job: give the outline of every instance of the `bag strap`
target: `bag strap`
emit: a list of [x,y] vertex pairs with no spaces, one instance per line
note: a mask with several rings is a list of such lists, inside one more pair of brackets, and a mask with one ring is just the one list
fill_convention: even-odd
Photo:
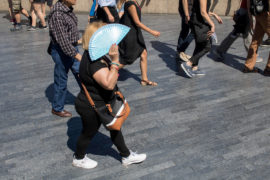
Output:
[[81,84],[83,88],[87,98],[89,102],[93,108],[95,111],[96,109],[96,107],[94,102],[90,96],[90,95],[85,86],[81,81]]

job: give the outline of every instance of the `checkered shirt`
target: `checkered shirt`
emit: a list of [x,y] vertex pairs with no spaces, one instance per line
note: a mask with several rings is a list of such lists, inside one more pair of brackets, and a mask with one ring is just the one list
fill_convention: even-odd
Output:
[[49,16],[48,25],[49,23],[49,31],[52,42],[59,45],[64,53],[70,57],[74,57],[77,53],[77,52],[74,46],[76,45],[79,38],[79,32],[77,26],[78,22],[77,18],[73,12],[73,8],[72,7],[70,8],[58,1],[53,7],[53,8]]

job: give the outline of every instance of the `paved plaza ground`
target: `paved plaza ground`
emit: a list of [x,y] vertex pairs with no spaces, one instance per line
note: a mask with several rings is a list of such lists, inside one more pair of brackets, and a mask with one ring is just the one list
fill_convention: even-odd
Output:
[[[73,113],[73,118],[59,118],[50,113],[53,94],[53,72],[54,64],[51,58],[46,52],[49,41],[48,30],[40,30],[33,32],[27,32],[25,25],[23,32],[13,33],[8,30],[12,26],[5,17],[6,13],[0,13],[0,20],[0,100],[0,179],[71,179],[128,180],[132,179],[151,180],[224,180],[270,180],[270,113],[269,109],[270,101],[270,77],[265,77],[260,74],[245,74],[241,72],[246,55],[242,39],[238,38],[229,51],[224,62],[216,62],[211,54],[204,57],[200,62],[201,69],[206,72],[206,76],[189,79],[179,70],[179,61],[176,57],[176,43],[180,29],[180,19],[178,15],[143,15],[143,22],[151,28],[161,31],[161,36],[156,38],[144,33],[149,55],[149,79],[159,82],[157,87],[141,87],[140,82],[139,60],[132,65],[126,67],[120,72],[119,85],[131,106],[131,114],[123,128],[123,133],[128,147],[135,151],[147,153],[148,157],[146,161],[137,165],[131,165],[127,168],[121,165],[119,156],[109,137],[109,133],[102,127],[91,143],[88,150],[89,157],[99,162],[96,169],[88,170],[72,167],[71,163],[76,141],[82,128],[80,117],[75,111],[73,103],[79,89],[71,73],[68,82],[68,94],[65,108]],[[216,27],[218,39],[222,40],[232,29],[233,21],[228,18],[224,18],[224,24]],[[256,65],[263,70],[270,50],[266,48],[260,48],[259,52],[264,61]],[[84,30],[87,20],[87,14],[78,14],[80,33]],[[194,41],[187,50],[187,54],[192,54],[194,47]]]

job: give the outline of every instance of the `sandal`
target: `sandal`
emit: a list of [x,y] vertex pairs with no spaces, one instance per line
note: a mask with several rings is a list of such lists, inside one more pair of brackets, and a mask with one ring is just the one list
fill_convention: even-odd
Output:
[[158,84],[156,82],[148,80],[141,80],[141,85],[144,86],[157,86]]
[[241,71],[244,73],[259,73],[260,70],[259,69],[255,67],[252,69],[250,69],[246,67],[243,67],[245,68]]

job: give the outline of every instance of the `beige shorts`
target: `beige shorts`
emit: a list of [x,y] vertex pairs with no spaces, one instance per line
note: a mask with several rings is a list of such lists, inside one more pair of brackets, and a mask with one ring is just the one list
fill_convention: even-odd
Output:
[[12,7],[13,13],[18,13],[22,10],[21,1],[22,0],[12,0]]

